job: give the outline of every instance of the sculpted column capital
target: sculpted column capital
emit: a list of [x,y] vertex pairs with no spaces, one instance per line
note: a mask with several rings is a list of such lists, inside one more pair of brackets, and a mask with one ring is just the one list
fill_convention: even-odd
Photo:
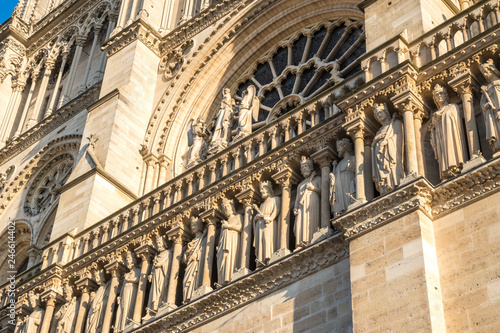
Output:
[[88,277],[85,277],[75,282],[76,286],[77,289],[83,293],[89,293],[93,291],[98,289],[98,284],[92,279]]
[[251,187],[248,187],[240,192],[240,193],[236,194],[236,199],[246,207],[250,207],[254,204],[259,204],[262,200],[260,194]]
[[451,80],[449,82],[450,87],[456,92],[461,95],[468,94],[472,95],[474,92],[479,90],[480,85],[477,79],[468,71],[463,71],[459,73]]
[[325,147],[312,154],[311,157],[321,168],[325,167],[329,167],[333,161],[333,160],[337,158],[336,153],[329,147]]
[[278,184],[283,188],[291,187],[292,185],[297,184],[301,181],[301,176],[293,169],[287,164],[286,164],[279,166],[279,171],[275,173],[272,177],[276,182]]
[[226,219],[226,217],[216,208],[211,208],[202,212],[199,216],[203,221],[209,225],[215,225],[220,221]]
[[144,244],[135,249],[135,253],[144,261],[146,261],[150,262],[154,257],[157,253],[157,250],[153,248],[150,244]]
[[405,112],[410,112],[415,113],[421,110],[425,111],[423,102],[421,96],[412,90],[409,89],[391,98],[391,101],[394,105],[397,110],[402,114]]
[[47,306],[50,306],[55,307],[56,304],[61,304],[65,302],[63,295],[59,293],[54,290],[50,289],[50,290],[45,291],[40,295],[40,299],[41,301],[46,303]]
[[185,230],[184,224],[180,221],[178,224],[166,233],[166,237],[167,237],[169,241],[175,244],[181,244],[181,245],[185,243],[190,240],[189,234],[190,233]]
[[79,35],[77,37],[76,35],[75,42],[76,46],[83,47],[85,46],[87,38],[87,36]]
[[121,278],[124,273],[127,272],[127,268],[120,262],[117,260],[115,260],[105,265],[104,268],[112,277]]

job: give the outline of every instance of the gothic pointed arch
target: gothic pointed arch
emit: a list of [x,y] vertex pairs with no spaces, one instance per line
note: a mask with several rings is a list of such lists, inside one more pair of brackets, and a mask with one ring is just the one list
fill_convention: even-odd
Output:
[[[146,133],[144,145],[152,152],[159,155],[163,154],[172,161],[171,176],[176,175],[183,171],[186,165],[185,156],[187,149],[187,134],[190,120],[201,119],[210,124],[220,105],[222,88],[231,87],[231,94],[237,99],[246,78],[250,80],[252,75],[263,77],[259,87],[259,97],[265,110],[258,120],[265,121],[271,112],[274,105],[280,107],[287,104],[279,102],[292,94],[299,96],[298,101],[302,103],[329,84],[335,84],[331,74],[337,61],[346,53],[346,58],[351,54],[350,62],[340,63],[340,71],[345,70],[344,75],[350,75],[356,71],[355,59],[364,52],[363,29],[361,23],[362,15],[353,0],[335,4],[313,1],[306,2],[296,0],[292,1],[265,2],[256,6],[245,7],[214,29],[209,36],[198,46],[180,45],[176,52],[182,56],[182,63],[191,65],[180,67],[170,80],[165,80],[165,91],[153,113]],[[357,32],[345,35],[344,40],[351,38],[348,43],[336,43],[326,51],[314,57],[324,41],[328,28],[334,23],[341,22]],[[283,57],[283,52],[280,48],[288,43],[297,45],[296,55],[300,52],[304,55],[304,39],[306,35],[315,41],[311,50],[297,62],[288,62],[281,68],[277,58]],[[287,85],[286,78],[299,73],[305,78],[299,90],[284,94],[277,89],[279,85]],[[277,59],[275,73],[265,65],[273,62],[273,57]],[[276,13],[273,17],[260,15],[263,5],[268,12]],[[167,54],[163,60],[168,61],[171,57]],[[210,77],[210,84],[205,83]]]

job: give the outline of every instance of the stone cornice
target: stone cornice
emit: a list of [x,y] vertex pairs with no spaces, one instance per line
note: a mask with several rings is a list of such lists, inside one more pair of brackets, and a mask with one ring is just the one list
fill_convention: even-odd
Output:
[[288,256],[283,259],[258,270],[206,295],[195,301],[187,304],[153,321],[136,328],[133,332],[171,332],[188,331],[217,317],[264,296],[276,290],[343,260],[348,258],[348,247],[338,234]]
[[109,41],[102,48],[108,51],[108,57],[110,57],[119,51],[137,40],[139,40],[154,53],[158,56],[160,56],[160,36],[156,30],[140,19],[126,27],[118,33],[109,39]]
[[43,137],[84,110],[98,99],[100,88],[100,83],[95,85],[63,106],[62,108],[45,118],[39,123],[27,131],[17,138],[11,141],[4,147],[0,151],[0,165],[11,159],[38,141]]

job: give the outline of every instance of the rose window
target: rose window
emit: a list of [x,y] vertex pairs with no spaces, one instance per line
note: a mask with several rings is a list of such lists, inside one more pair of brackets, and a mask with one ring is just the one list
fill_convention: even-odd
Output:
[[60,193],[60,189],[66,182],[73,168],[74,160],[72,156],[68,154],[58,156],[54,159],[39,172],[35,178],[28,192],[24,207],[26,214],[33,216],[40,214],[47,209],[50,205],[56,201]]
[[257,119],[254,118],[254,123],[264,123],[287,112],[328,88],[340,83],[345,79],[361,71],[361,67],[358,58],[365,53],[365,38],[362,23],[358,21],[347,19],[338,20],[325,22],[303,30],[281,42],[246,71],[244,75],[237,81],[235,100],[241,100],[243,93],[250,85],[254,85],[258,91],[257,96],[260,101],[260,111]]

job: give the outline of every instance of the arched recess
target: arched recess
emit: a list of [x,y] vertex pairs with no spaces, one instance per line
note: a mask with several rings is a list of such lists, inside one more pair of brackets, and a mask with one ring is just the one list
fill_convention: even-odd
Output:
[[10,272],[14,271],[18,274],[26,270],[29,258],[28,251],[32,243],[32,230],[31,225],[27,219],[16,220],[10,221],[8,225],[0,234],[0,284],[5,283],[8,276],[10,276]]
[[238,81],[252,65],[258,62],[260,58],[283,41],[299,31],[325,22],[348,18],[352,20],[362,20],[362,13],[357,9],[355,0],[334,4],[321,1],[311,1],[292,0],[262,3],[257,7],[244,8],[221,27],[217,27],[216,31],[200,46],[196,50],[195,54],[184,67],[179,77],[164,86],[169,86],[152,116],[145,139],[144,145],[152,152],[165,155],[173,161],[171,177],[183,172],[182,163],[186,151],[188,126],[191,120],[200,118],[208,123],[214,117],[220,104],[222,88],[228,87],[232,89],[231,94],[235,97]]

